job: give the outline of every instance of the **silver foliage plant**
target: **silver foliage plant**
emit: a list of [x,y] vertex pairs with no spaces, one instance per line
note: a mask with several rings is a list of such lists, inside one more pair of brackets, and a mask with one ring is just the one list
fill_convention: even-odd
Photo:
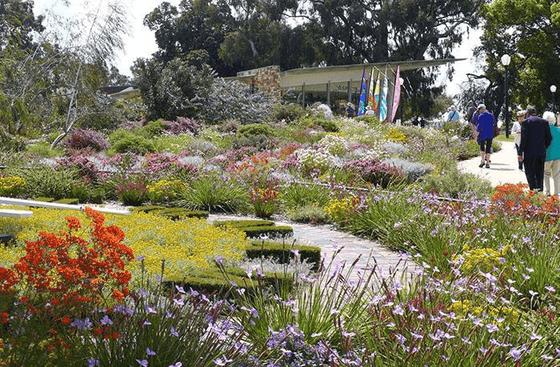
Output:
[[220,78],[216,78],[210,89],[205,106],[199,111],[202,118],[209,123],[218,123],[230,119],[235,120],[242,124],[247,124],[261,122],[269,115],[274,100],[272,96],[267,93],[259,92],[253,93],[248,85],[238,81],[231,81]]

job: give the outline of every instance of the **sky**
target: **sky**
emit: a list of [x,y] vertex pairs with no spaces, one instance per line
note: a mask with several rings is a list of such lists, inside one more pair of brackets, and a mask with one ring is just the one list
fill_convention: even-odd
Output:
[[[128,0],[127,6],[130,16],[129,21],[131,28],[130,35],[124,37],[125,50],[117,53],[114,63],[122,75],[132,76],[130,68],[135,60],[140,57],[149,58],[157,49],[154,33],[143,25],[143,18],[155,8],[161,4],[165,0]],[[476,71],[474,59],[469,56],[471,56],[473,47],[479,44],[480,32],[471,32],[470,35],[465,35],[463,44],[452,52],[455,58],[467,58],[467,60],[454,63],[455,73],[452,82],[446,76],[446,67],[440,68],[441,72],[441,76],[437,83],[446,86],[446,93],[451,96],[460,93],[459,85],[467,79],[466,73],[471,73]],[[71,15],[74,12],[79,13],[84,5],[88,0],[71,0],[72,5],[70,9],[61,5],[64,0],[34,0],[34,11],[36,15],[41,14],[47,14],[48,10],[52,9],[56,12],[64,12]],[[171,4],[177,6],[181,0],[166,0]],[[100,0],[94,0],[92,4],[97,4]]]

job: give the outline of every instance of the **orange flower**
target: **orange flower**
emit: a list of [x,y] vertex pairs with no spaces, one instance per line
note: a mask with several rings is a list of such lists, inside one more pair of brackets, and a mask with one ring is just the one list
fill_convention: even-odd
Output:
[[66,317],[63,317],[61,321],[63,325],[67,325],[71,323],[71,319],[69,317],[65,316]]

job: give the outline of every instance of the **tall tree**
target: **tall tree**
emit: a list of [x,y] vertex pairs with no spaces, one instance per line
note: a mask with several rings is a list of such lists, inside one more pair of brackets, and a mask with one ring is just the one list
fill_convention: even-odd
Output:
[[35,32],[41,33],[45,28],[42,24],[43,16],[35,17],[33,11],[33,1],[11,0],[2,0],[0,3],[0,52],[10,45],[13,47],[16,46],[24,48],[33,48],[33,41],[32,33]]
[[[460,44],[465,30],[478,25],[479,19],[476,13],[485,0],[470,1],[466,0],[455,1],[439,0],[428,1],[406,0],[333,0],[329,1],[317,0],[310,0],[307,15],[311,21],[321,26],[322,33],[320,38],[325,45],[320,55],[326,64],[347,64],[365,62],[399,61],[449,58],[454,47]],[[441,88],[432,88],[438,76],[438,67],[406,73],[414,92],[412,103],[416,111],[428,114],[434,95],[441,93]]]
[[505,94],[504,87],[505,70],[500,60],[502,55],[507,54],[511,56],[511,63],[508,68],[509,92],[512,104],[524,107],[528,104],[533,104],[540,110],[546,109],[554,96],[549,91],[550,85],[560,85],[560,75],[556,72],[560,67],[560,3],[553,1],[521,0],[517,1],[503,0],[495,0],[483,8],[484,24],[484,31],[481,41],[481,45],[475,52],[485,56],[487,62],[483,74],[474,77],[487,80],[487,85],[485,93],[488,103],[495,106],[496,110],[500,111],[503,104]]
[[144,24],[154,31],[157,45],[159,49],[154,56],[159,61],[166,63],[177,57],[186,57],[191,51],[204,50],[208,53],[210,66],[223,76],[230,75],[235,72],[219,58],[219,48],[224,40],[226,34],[231,31],[232,19],[230,8],[224,0],[213,2],[201,0],[182,0],[177,8],[167,2],[163,3],[144,18]]

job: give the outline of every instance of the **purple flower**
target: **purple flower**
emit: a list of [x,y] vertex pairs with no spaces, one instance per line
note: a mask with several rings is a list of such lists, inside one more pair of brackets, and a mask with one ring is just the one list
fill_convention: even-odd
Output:
[[106,314],[100,321],[102,325],[112,325],[113,323],[113,322]]
[[181,362],[177,362],[177,363],[171,365],[168,367],[182,367],[182,363]]
[[515,361],[518,361],[521,357],[522,352],[523,354],[523,349],[518,349],[512,348],[509,352],[509,353]]
[[487,327],[489,333],[495,332],[499,330],[498,326],[497,326],[493,324],[489,323],[490,324],[486,324],[486,328]]
[[76,320],[73,322],[72,322],[71,326],[77,327],[78,329],[82,330],[86,328],[90,328],[92,325],[92,324],[89,318],[84,319],[86,320]]
[[223,262],[223,258],[224,260],[223,256],[218,256],[220,257],[217,257],[215,261],[216,261],[216,263],[222,264]]
[[173,326],[171,326],[170,331],[171,335],[175,336],[176,337],[180,336],[179,335],[179,334]]
[[142,360],[136,359],[137,363],[141,366],[143,367],[147,367],[148,365],[148,361],[146,360]]
[[142,261],[145,257],[145,255],[140,255],[142,256],[138,256],[136,259],[137,263],[138,262]]
[[186,293],[183,287],[181,287],[177,285],[175,287],[179,293],[185,294]]
[[147,356],[151,356],[156,355],[156,352],[152,351],[149,347],[147,348],[146,349],[146,354]]
[[98,360],[91,358],[87,358],[88,366],[89,367],[93,367],[100,364],[99,360]]

